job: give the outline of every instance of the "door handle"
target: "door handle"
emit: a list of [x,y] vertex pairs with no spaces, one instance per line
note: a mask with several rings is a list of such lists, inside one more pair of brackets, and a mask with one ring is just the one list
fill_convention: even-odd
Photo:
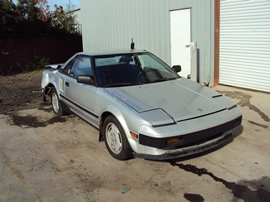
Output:
[[190,44],[185,45],[186,48],[189,48],[190,46]]
[[68,88],[69,87],[69,83],[67,82],[65,82],[65,84]]

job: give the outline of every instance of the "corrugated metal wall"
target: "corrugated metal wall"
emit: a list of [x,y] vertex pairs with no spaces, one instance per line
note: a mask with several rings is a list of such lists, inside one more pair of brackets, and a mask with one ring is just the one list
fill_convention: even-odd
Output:
[[270,78],[269,80],[270,71],[270,1],[261,0],[251,1],[241,1],[238,0],[234,1],[221,1],[220,8],[220,75],[219,79],[220,83],[241,87],[266,91],[270,92]]
[[200,83],[206,82],[207,83],[211,81],[210,86],[213,82],[214,60],[214,0],[126,0],[81,0],[81,4],[83,28],[83,43],[84,51],[125,48],[130,48],[131,38],[133,38],[137,49],[145,49],[152,52],[161,58],[170,65],[171,61],[170,52],[170,16],[169,11],[178,9],[191,8],[191,26],[192,40],[197,42],[199,60],[198,62]]

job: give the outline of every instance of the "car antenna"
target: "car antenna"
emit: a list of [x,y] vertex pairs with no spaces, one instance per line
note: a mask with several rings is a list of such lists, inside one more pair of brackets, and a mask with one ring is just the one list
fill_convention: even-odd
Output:
[[134,50],[135,46],[135,42],[134,44],[133,39],[132,37],[131,48],[131,50]]

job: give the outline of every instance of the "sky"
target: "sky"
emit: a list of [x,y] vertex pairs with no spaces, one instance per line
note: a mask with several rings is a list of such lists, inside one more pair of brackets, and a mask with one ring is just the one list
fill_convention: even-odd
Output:
[[[54,10],[54,6],[56,3],[59,7],[60,5],[63,6],[64,9],[66,9],[68,4],[69,4],[69,0],[47,0],[51,10]],[[80,8],[80,0],[70,0],[71,5],[74,6],[74,9],[79,8]],[[13,0],[13,1],[16,5],[17,1],[17,0]]]

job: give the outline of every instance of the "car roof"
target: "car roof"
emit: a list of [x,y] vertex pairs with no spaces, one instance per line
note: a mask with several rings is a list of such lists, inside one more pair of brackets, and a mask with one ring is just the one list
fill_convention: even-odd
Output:
[[83,55],[96,56],[103,55],[107,55],[124,54],[128,54],[132,53],[130,54],[137,53],[144,53],[149,52],[145,50],[141,50],[133,49],[135,50],[127,49],[116,49],[114,50],[99,50],[88,52],[80,52],[76,54]]

